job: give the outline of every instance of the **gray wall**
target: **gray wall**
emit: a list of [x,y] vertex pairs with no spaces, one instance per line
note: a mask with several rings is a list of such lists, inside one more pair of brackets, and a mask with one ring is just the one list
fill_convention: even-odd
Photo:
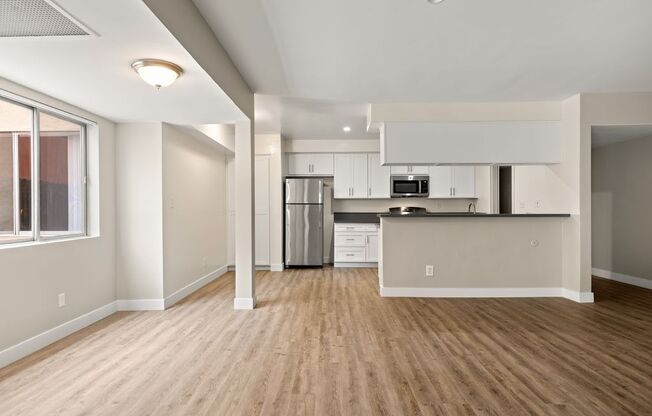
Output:
[[[383,287],[390,288],[561,288],[562,256],[562,225],[568,218],[477,218],[384,218],[382,225],[382,271]],[[435,277],[425,277],[425,265],[434,265]],[[536,240],[539,244],[532,247],[531,240]]]
[[180,130],[163,123],[162,176],[163,202],[163,250],[164,296],[167,297],[200,278],[218,270],[226,267],[227,234],[226,227],[226,157],[217,148],[193,139]]
[[652,240],[652,138],[633,140],[592,149],[592,267],[609,271],[652,280],[652,258],[651,254]]

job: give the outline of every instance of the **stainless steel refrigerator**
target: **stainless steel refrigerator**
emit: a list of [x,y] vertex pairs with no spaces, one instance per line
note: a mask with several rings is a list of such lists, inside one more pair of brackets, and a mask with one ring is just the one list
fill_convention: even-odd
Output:
[[285,267],[321,267],[323,263],[323,179],[313,178],[286,178],[285,184]]

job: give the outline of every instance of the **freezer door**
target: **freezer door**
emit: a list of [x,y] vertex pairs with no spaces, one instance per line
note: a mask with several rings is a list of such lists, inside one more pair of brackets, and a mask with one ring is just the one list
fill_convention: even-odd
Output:
[[285,184],[285,192],[286,204],[323,204],[323,179],[311,178],[287,178]]
[[285,218],[285,264],[288,266],[321,266],[323,263],[323,205],[286,205]]

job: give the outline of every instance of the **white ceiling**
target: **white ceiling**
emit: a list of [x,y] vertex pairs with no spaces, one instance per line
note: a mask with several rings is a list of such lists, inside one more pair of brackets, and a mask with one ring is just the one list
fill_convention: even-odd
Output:
[[592,147],[594,148],[637,139],[648,138],[652,139],[652,125],[629,125],[625,126],[592,126]]
[[[201,124],[231,121],[241,117],[240,112],[226,95],[191,57],[141,0],[90,1],[86,0],[58,0],[58,4],[99,35],[85,38],[74,37],[44,38],[0,38],[0,76],[39,91],[115,121],[163,121],[179,124]],[[172,85],[158,91],[142,81],[130,67],[131,62],[140,58],[158,58],[172,61],[184,68],[184,75]]]
[[[256,133],[280,133],[286,138],[301,140],[332,139],[379,139],[378,132],[370,133],[366,131],[366,121],[367,105],[363,104],[346,103],[294,98],[282,98],[278,96],[256,94],[255,101]],[[351,127],[350,133],[342,131],[345,126]]]
[[283,0],[193,0],[256,93],[344,103],[558,100],[579,92],[632,91],[652,91],[652,55],[650,51],[652,4],[649,0],[550,0],[537,2],[518,0],[448,0],[434,6],[425,0],[339,0],[321,1]]

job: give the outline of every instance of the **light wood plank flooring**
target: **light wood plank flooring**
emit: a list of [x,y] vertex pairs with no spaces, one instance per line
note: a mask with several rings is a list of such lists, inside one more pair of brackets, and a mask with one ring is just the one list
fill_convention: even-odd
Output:
[[0,414],[5,415],[319,415],[556,415],[652,415],[652,291],[595,278],[596,304],[582,305],[563,299],[380,299],[375,269],[345,270],[330,269],[258,273],[259,307],[253,311],[232,311],[233,275],[229,273],[166,312],[118,313],[0,371]]

